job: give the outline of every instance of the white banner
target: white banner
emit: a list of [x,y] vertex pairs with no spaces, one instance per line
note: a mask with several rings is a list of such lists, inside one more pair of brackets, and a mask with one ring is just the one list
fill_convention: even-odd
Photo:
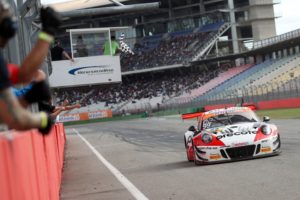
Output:
[[80,119],[80,115],[78,114],[71,114],[67,115],[58,115],[56,119],[57,122],[66,122],[75,121],[79,121]]
[[64,114],[58,115],[56,121],[58,122],[62,122],[79,121],[84,121],[94,119],[107,118],[111,118],[112,116],[112,111],[110,110],[99,110],[97,111],[89,112],[85,112],[73,114]]
[[121,73],[120,60],[119,56],[108,56],[102,55],[104,56],[96,56],[88,57],[74,58],[74,62],[68,61],[70,60],[54,61],[52,63],[52,70],[49,70],[49,81],[51,87],[70,87],[75,86],[96,84],[121,82]]
[[89,119],[93,119],[104,118],[110,117],[108,115],[108,112],[106,111],[96,111],[92,112],[89,112],[88,115]]

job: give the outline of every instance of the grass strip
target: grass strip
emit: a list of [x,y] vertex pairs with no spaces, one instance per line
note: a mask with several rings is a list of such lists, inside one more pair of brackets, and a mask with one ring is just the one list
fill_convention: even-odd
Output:
[[256,112],[259,117],[268,116],[272,119],[300,119],[300,108],[295,108],[291,109],[281,109],[263,110],[259,110]]

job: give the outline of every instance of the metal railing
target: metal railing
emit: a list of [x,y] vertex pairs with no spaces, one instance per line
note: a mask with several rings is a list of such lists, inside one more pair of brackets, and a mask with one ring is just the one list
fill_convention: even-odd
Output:
[[298,29],[281,35],[276,36],[262,40],[258,41],[253,43],[253,49],[261,48],[264,47],[269,46],[276,43],[287,40],[298,37],[300,37],[300,29]]
[[253,102],[255,103],[261,101],[267,100],[284,99],[289,98],[300,97],[300,77],[298,77],[285,82],[285,83],[281,81],[279,82],[267,83],[259,85],[253,85],[249,87],[250,86],[241,88],[243,89],[237,90],[231,90],[220,93],[219,95],[210,99],[207,99],[207,102],[209,102],[209,104],[221,104],[226,103],[233,102],[234,99],[239,99],[243,98],[246,102]]

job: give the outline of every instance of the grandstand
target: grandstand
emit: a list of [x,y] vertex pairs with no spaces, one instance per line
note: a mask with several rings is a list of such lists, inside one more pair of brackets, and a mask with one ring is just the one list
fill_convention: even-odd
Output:
[[[136,24],[132,30],[137,37],[124,39],[132,46],[135,55],[121,54],[121,62],[123,83],[110,86],[96,86],[91,89],[86,88],[81,91],[74,90],[79,98],[72,100],[77,101],[88,94],[92,94],[88,101],[82,101],[88,108],[81,108],[90,110],[97,109],[112,109],[116,112],[122,110],[141,111],[146,108],[155,109],[170,105],[178,105],[190,103],[195,104],[209,100],[218,100],[235,97],[240,97],[247,93],[245,88],[254,87],[265,84],[283,84],[289,81],[289,74],[297,75],[295,66],[283,63],[291,61],[297,57],[283,52],[283,47],[277,51],[283,53],[272,60],[268,49],[263,51],[267,53],[263,59],[257,51],[264,47],[268,37],[275,35],[274,28],[269,28],[270,32],[263,34],[263,31],[251,31],[259,22],[263,24],[267,22],[272,25],[275,17],[273,12],[266,12],[267,17],[253,16],[249,19],[243,18],[239,9],[251,11],[255,9],[273,7],[274,1],[257,2],[253,1],[225,1],[214,8],[209,6],[215,4],[206,1],[207,10],[218,12],[213,13],[200,12],[193,17],[186,14],[174,19],[170,15],[168,20],[164,17],[159,20],[150,21],[160,15],[165,17],[164,10],[157,10],[153,13],[144,13],[149,21],[145,20]],[[68,89],[55,89],[58,98],[58,102],[64,98],[72,96]],[[226,9],[232,6],[238,10],[235,14],[239,17],[233,20],[229,13],[220,13],[220,8]],[[190,23],[186,26],[182,26],[182,21],[188,21],[192,19],[202,19],[202,23]],[[245,47],[244,40],[254,39],[253,50]],[[176,8],[163,1],[162,5],[175,12]],[[187,3],[186,5],[180,5],[187,11],[195,5]],[[280,79],[276,76],[283,71],[288,71]],[[116,19],[120,16],[109,16],[107,20]],[[171,28],[166,28],[161,24],[169,24]],[[220,62],[227,63],[227,67],[221,66]],[[263,88],[257,95],[266,93]],[[262,74],[272,74],[266,79]],[[235,36],[238,31],[241,38]],[[225,36],[225,41],[218,39]],[[185,69],[189,64],[192,69]],[[190,73],[196,68],[197,73]],[[272,45],[276,38],[272,37]],[[239,67],[231,67],[238,63]],[[259,44],[265,44],[258,49]],[[273,83],[277,78],[279,82]],[[135,14],[130,14],[130,17],[135,16]],[[204,70],[205,74],[198,69]],[[247,56],[249,51],[251,55]],[[206,58],[216,59],[211,60]]]
[[[199,1],[195,0],[190,1],[174,0],[170,1],[162,0],[159,8],[147,9],[140,11],[133,10],[129,12],[103,14],[99,12],[92,13],[87,10],[84,18],[74,15],[73,11],[63,13],[65,17],[62,28],[56,35],[61,41],[67,51],[71,50],[69,34],[66,30],[105,27],[129,27],[115,32],[117,37],[124,33],[125,37],[124,41],[131,47],[135,55],[121,53],[122,83],[109,84],[103,85],[101,81],[92,85],[60,88],[52,88],[57,104],[67,98],[72,102],[78,102],[82,103],[82,108],[71,112],[77,112],[110,109],[116,113],[124,111],[131,113],[150,109],[159,110],[171,107],[198,106],[226,101],[230,101],[234,98],[244,97],[250,100],[256,100],[260,98],[270,98],[269,94],[276,93],[282,95],[296,89],[299,73],[299,39],[300,31],[296,30],[280,36],[276,36],[274,20],[276,17],[272,7],[279,1],[267,0],[262,1],[250,0],[222,0],[218,1],[208,0]],[[102,45],[98,44],[95,51],[92,41],[87,40],[87,48],[94,52],[93,55],[100,51]],[[126,6],[144,2],[130,0],[121,2]],[[17,60],[12,53],[8,53],[12,60]],[[254,43],[248,47],[249,41]],[[157,2],[153,0],[145,2]]]
[[[275,83],[279,74],[286,73],[284,72],[288,71],[294,68],[296,64],[298,67],[299,58],[298,60],[299,55],[293,55],[285,58],[273,60],[269,60],[261,64],[254,66],[250,69],[245,71],[245,72],[240,74],[233,79],[232,80],[228,80],[218,88],[214,88],[208,95],[212,98],[217,95],[221,92],[226,92],[230,91],[236,95],[242,94],[245,87],[246,88],[253,87],[265,84]],[[258,95],[265,92],[264,91],[260,91]],[[202,99],[198,96],[198,100]]]
[[[261,1],[250,0],[192,1],[176,0],[172,1],[162,0],[159,9],[146,10],[142,12],[135,12],[103,15],[99,14],[87,15],[84,20],[73,15],[65,20],[63,28],[58,34],[67,50],[70,45],[66,35],[65,29],[72,28],[124,26],[130,27],[125,33],[125,42],[135,51],[134,55],[122,53],[121,57],[122,83],[110,85],[92,85],[88,87],[66,88],[53,88],[58,103],[67,97],[75,101],[80,101],[84,106],[78,112],[82,110],[105,109],[111,109],[116,112],[127,110],[143,111],[145,109],[160,109],[170,104],[183,104],[197,102],[201,99],[211,98],[216,99],[212,94],[218,92],[218,87],[222,88],[240,77],[239,74],[245,74],[254,72],[257,64],[263,67],[265,62],[255,55],[234,57],[250,50],[245,41],[254,41],[253,47],[257,47],[258,42],[276,35],[275,29],[273,5],[279,3],[271,0]],[[131,5],[137,1],[123,1],[123,5]],[[116,31],[116,36],[120,35],[123,31]],[[262,16],[259,11],[265,12]],[[216,59],[211,62],[211,58]]]
[[[125,36],[124,41],[133,49],[135,55],[121,53],[122,83],[103,85],[103,80],[84,87],[79,85],[73,87],[58,86],[52,88],[57,103],[68,97],[74,102],[78,101],[85,105],[81,110],[98,109],[112,109],[116,111],[136,109],[142,111],[143,107],[158,108],[163,109],[164,105],[175,104],[195,104],[203,100],[217,100],[222,98],[221,92],[225,94],[235,90],[234,95],[239,96],[243,95],[245,87],[258,87],[263,84],[278,85],[284,85],[290,82],[291,78],[298,78],[298,67],[293,64],[287,66],[279,64],[290,59],[299,52],[298,44],[299,32],[295,31],[277,38],[275,28],[275,17],[273,6],[280,1],[268,0],[261,1],[253,0],[171,0],[161,0],[159,6],[153,7],[151,3],[158,3],[154,0],[143,1],[125,0],[121,2],[124,7],[133,6],[124,12],[110,10],[104,14],[102,9],[109,7],[103,4],[85,5],[90,10],[70,10],[60,12],[64,17],[63,25],[56,35],[66,50],[71,51],[72,44],[68,30],[75,29],[115,27],[129,27],[125,30],[116,30],[115,34],[117,38],[124,32]],[[19,63],[20,57],[14,53],[19,41],[14,41],[5,53],[14,63]],[[94,44],[90,38],[84,38],[88,49],[96,55],[101,49],[100,43]],[[261,67],[271,75],[267,78],[256,78],[263,73],[257,69]],[[31,39],[36,37],[37,29],[34,23],[28,33],[32,35]],[[25,49],[30,49],[30,40],[23,40]],[[20,8],[22,17],[26,16],[26,5]],[[47,63],[44,68],[48,68],[49,74],[53,73],[52,66]],[[243,79],[238,89],[234,86],[239,79]],[[253,80],[258,81],[254,84],[250,84],[250,73]],[[249,41],[253,42],[252,49],[247,45]],[[142,11],[138,4],[145,4]],[[100,36],[95,34],[94,39]],[[293,45],[287,43],[292,41]],[[269,87],[268,92],[273,88]],[[273,70],[278,66],[278,70]]]

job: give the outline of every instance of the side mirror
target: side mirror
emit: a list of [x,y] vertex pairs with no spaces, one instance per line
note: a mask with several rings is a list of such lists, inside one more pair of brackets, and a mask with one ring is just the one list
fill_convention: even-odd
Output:
[[263,122],[269,122],[270,121],[270,117],[266,116],[263,117]]
[[189,131],[195,132],[196,130],[195,126],[190,126],[188,130]]

